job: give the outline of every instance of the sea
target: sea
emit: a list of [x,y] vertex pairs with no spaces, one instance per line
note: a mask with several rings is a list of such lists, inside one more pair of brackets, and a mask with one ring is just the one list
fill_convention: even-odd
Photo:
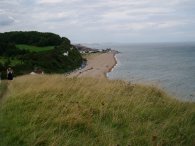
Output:
[[120,52],[120,53],[116,55],[117,63],[111,72],[107,74],[108,78],[113,79],[117,79],[124,80],[128,81],[132,83],[139,83],[152,85],[164,90],[170,95],[180,100],[194,102],[195,100],[195,43],[135,43],[127,44],[120,43],[90,44],[86,44],[93,48],[102,49],[111,48]]

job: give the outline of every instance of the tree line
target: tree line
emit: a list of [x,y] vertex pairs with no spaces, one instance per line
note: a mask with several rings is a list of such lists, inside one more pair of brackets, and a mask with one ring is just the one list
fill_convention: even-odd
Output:
[[25,44],[37,46],[55,46],[61,44],[65,38],[61,38],[59,35],[52,33],[46,32],[46,33],[34,31],[29,31],[25,32],[19,31],[12,31],[14,32],[10,32],[0,33],[0,42],[10,43],[19,44]]
[[15,44],[11,43],[0,42],[0,56],[12,57],[18,55],[23,55],[29,53],[29,51],[28,50],[20,49],[15,46]]
[[63,37],[62,39],[59,35],[52,33],[48,33],[50,32],[45,33],[34,31],[25,32],[19,31],[13,31],[15,32],[10,32],[0,33],[0,55],[3,56],[12,56],[24,54],[29,52],[26,50],[22,50],[16,47],[15,44],[25,44],[29,45],[42,47],[45,46],[56,46],[60,44],[64,41],[70,43],[70,41]]

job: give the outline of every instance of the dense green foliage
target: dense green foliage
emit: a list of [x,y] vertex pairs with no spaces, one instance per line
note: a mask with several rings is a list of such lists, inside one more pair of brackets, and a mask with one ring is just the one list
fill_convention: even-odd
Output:
[[24,76],[16,78],[8,86],[9,91],[7,95],[0,106],[0,141],[2,146],[61,146],[129,146],[127,145],[137,146],[193,146],[195,138],[195,103],[184,103],[170,98],[163,92],[153,87],[144,86],[131,84],[121,81],[100,80],[84,78],[67,78],[62,75],[44,75],[42,76]]
[[25,44],[37,46],[55,46],[61,44],[63,42],[63,38],[62,38],[58,35],[51,33],[45,33],[33,31],[26,32],[16,31],[14,32],[9,32],[1,33],[0,36],[0,42],[4,42],[18,44]]
[[[82,64],[82,58],[80,54],[76,48],[72,46],[70,42],[67,38],[63,37],[62,38],[58,35],[51,33],[44,33],[32,31],[30,32],[23,32],[12,32],[0,33],[0,69],[2,72],[2,77],[5,78],[6,74],[6,70],[10,65],[14,70],[14,74],[19,75],[29,73],[38,69],[43,71],[47,73],[63,73],[74,69],[78,67]],[[68,57],[62,54],[68,51]]]
[[6,56],[10,57],[13,56],[27,54],[25,53],[29,52],[23,49],[20,49],[15,46],[16,45],[12,43],[8,43],[2,42],[0,40],[0,56]]
[[[61,46],[56,47],[52,50],[45,52],[36,52],[38,53],[33,52],[25,55],[21,58],[28,66],[29,67],[37,67],[43,69],[47,73],[64,73],[68,71],[72,70],[80,66],[82,62],[82,58],[79,52],[71,45],[65,42],[60,45]],[[69,55],[68,56],[64,56],[63,53],[68,51],[69,53]]]

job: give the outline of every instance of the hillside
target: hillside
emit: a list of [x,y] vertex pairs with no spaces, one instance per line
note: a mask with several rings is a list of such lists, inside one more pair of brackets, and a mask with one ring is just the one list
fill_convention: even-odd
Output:
[[115,145],[151,146],[156,144],[170,146],[189,146],[194,144],[195,136],[195,104],[180,102],[167,96],[165,93],[154,87],[130,84],[122,81],[113,81],[105,79],[101,80],[86,78],[66,78],[62,75],[43,75],[41,76],[26,76],[18,77],[9,84],[6,96],[3,99],[0,104],[0,139],[1,145],[5,146],[12,145],[17,146],[34,145],[38,146],[42,145],[64,145],[68,146],[77,145],[81,146],[94,145],[104,146]]
[[61,44],[64,40],[71,42],[66,38],[62,38],[58,35],[53,33],[45,32],[47,33],[42,32],[32,31],[14,31],[10,32],[0,33],[0,41],[3,42],[17,44],[26,44],[36,46],[55,46]]
[[[75,69],[81,66],[83,60],[79,52],[71,43],[68,39],[64,37],[60,37],[59,35],[51,33],[45,33],[33,31],[28,32],[24,32],[18,31],[20,32],[12,32],[0,33],[0,70],[3,71],[2,76],[4,79],[6,75],[6,70],[10,65],[14,70],[15,76],[20,75],[27,74],[33,71],[40,70],[44,71],[46,73],[64,73]],[[68,55],[62,55],[68,52]]]

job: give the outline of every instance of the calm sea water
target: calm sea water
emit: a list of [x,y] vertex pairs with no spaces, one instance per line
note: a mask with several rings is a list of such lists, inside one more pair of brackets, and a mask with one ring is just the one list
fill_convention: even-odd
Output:
[[117,54],[116,56],[118,64],[116,66],[107,76],[111,79],[120,79],[125,80],[136,83],[137,82],[141,82],[150,84],[155,85],[166,90],[169,94],[173,95],[182,100],[189,101],[195,101],[195,43],[151,43],[146,44],[100,44],[102,45],[94,44],[90,47],[95,47],[100,49],[103,48],[114,48],[122,53]]

